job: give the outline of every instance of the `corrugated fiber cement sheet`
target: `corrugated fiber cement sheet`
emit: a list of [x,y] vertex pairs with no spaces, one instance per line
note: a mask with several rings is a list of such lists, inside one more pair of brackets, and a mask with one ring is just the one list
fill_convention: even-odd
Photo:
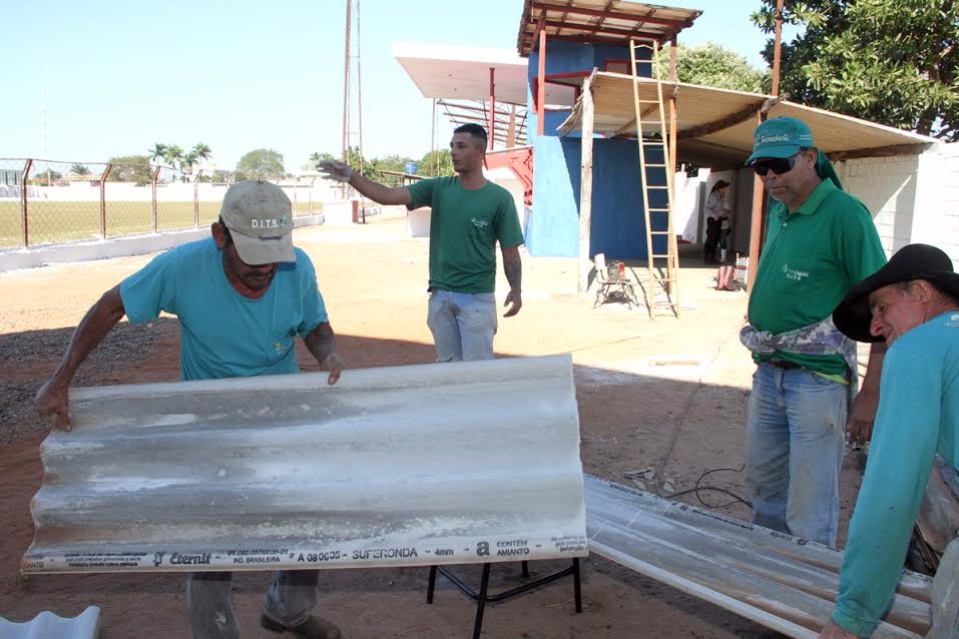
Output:
[[209,381],[75,389],[70,395],[74,431],[52,433],[42,444],[44,481],[32,504],[36,538],[21,562],[25,572],[181,571],[365,567],[476,563],[585,556],[587,552],[579,430],[570,356],[554,356],[346,371],[334,387],[319,373]]

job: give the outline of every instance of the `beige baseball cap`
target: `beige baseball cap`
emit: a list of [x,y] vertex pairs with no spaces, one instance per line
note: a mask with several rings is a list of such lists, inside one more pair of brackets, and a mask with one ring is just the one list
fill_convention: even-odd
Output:
[[290,199],[277,185],[261,180],[246,180],[234,184],[227,190],[222,203],[220,216],[230,231],[240,259],[247,264],[256,265],[297,261],[292,242],[293,219]]

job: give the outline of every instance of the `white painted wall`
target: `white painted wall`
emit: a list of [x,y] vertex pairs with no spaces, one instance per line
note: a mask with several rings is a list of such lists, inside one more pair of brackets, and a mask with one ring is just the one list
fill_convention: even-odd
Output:
[[[76,182],[63,186],[30,186],[29,199],[65,202],[84,202],[99,201],[100,190],[98,185],[92,185],[88,182]],[[279,185],[292,201],[303,203],[308,202],[311,195],[314,203],[342,200],[340,190],[329,180],[317,179],[311,184],[311,180],[303,180],[298,183],[290,181],[279,182]],[[118,182],[107,182],[105,187],[107,201],[151,201],[152,191],[150,185],[138,186],[134,183]],[[157,184],[157,201],[166,202],[193,202],[194,186],[190,183]],[[201,183],[196,186],[199,201],[221,201],[227,189],[226,184]],[[19,190],[10,189],[0,193],[0,198],[20,200]]]
[[940,144],[917,156],[900,156],[888,158],[867,158],[838,162],[835,167],[846,190],[864,202],[872,214],[884,249],[889,256],[907,244],[921,242],[938,246],[948,253],[955,264],[959,265],[959,144]]
[[918,175],[920,162],[919,156],[895,156],[887,158],[861,158],[838,163],[834,165],[845,190],[862,201],[872,215],[884,249],[888,256],[912,241],[912,231],[916,200]]
[[932,244],[941,248],[949,254],[955,266],[959,267],[959,144],[942,144],[933,152],[929,152],[920,157],[920,163],[917,189],[916,214],[913,221],[912,241]]
[[[6,251],[0,251],[0,272],[41,266],[46,264],[96,260],[163,251],[181,244],[209,237],[210,231],[208,227],[203,228],[128,236],[85,242],[74,242]],[[323,214],[298,216],[294,220],[295,228],[325,224],[325,220]]]

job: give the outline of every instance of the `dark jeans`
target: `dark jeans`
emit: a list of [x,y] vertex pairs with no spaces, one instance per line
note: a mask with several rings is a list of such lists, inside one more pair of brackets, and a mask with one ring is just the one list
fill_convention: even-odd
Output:
[[715,262],[717,259],[717,249],[719,241],[721,225],[719,219],[707,218],[706,236],[704,244],[704,260],[708,262]]

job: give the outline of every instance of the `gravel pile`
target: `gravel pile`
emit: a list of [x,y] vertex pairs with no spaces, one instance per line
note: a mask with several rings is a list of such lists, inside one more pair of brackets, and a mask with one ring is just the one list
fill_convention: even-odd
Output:
[[[48,424],[37,417],[32,405],[37,391],[57,366],[70,341],[73,332],[71,328],[4,334],[0,334],[0,361],[5,362],[6,369],[0,382],[0,444],[9,443],[28,433],[48,430]],[[133,364],[152,357],[160,341],[177,331],[177,320],[163,318],[147,324],[136,326],[123,322],[117,325],[80,368],[73,382],[75,386],[90,386],[102,384],[105,377],[112,379]]]

